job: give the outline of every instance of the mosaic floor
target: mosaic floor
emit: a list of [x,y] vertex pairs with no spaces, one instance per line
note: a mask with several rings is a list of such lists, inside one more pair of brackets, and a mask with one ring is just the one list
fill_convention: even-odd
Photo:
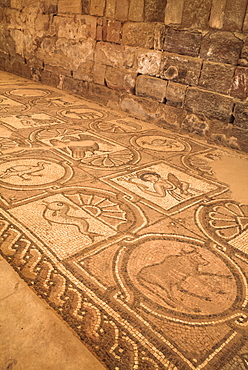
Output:
[[248,368],[247,317],[248,231],[248,205],[233,198],[228,186],[216,178],[211,164],[224,158],[245,157],[233,152],[210,146],[202,142],[175,134],[50,87],[0,72],[0,253],[19,274],[71,327],[108,369],[115,370],[218,370],[242,370]]

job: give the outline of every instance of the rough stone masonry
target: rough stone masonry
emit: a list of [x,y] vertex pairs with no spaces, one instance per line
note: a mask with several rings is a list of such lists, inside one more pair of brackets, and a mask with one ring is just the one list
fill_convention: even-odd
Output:
[[110,107],[123,110],[136,117],[169,127],[180,132],[186,132],[203,136],[210,142],[222,144],[239,150],[248,151],[248,11],[247,0],[77,0],[0,0],[0,68],[4,70],[96,100]]

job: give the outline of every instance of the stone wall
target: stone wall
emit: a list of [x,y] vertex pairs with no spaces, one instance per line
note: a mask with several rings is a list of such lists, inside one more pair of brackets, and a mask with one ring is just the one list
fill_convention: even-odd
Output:
[[134,116],[185,132],[201,135],[212,141],[238,149],[248,151],[248,97],[248,14],[247,0],[72,0],[0,0],[0,68],[4,70],[72,92],[98,101],[111,107],[124,110]]

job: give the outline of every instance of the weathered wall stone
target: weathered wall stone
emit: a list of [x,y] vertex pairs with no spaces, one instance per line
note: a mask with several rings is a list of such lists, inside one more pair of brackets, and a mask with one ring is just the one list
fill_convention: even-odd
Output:
[[181,126],[187,114],[187,111],[182,109],[177,108],[172,106],[161,104],[158,109],[157,112],[157,123],[163,126],[168,127],[179,129]]
[[167,31],[165,35],[164,48],[165,51],[188,55],[191,56],[198,56],[201,44],[201,39],[202,37],[200,32],[194,31],[188,31],[180,30],[169,28]]
[[58,0],[58,12],[61,13],[69,13],[78,14],[82,14],[82,5],[81,0],[73,0],[75,1],[67,0]]
[[212,28],[221,29],[223,28],[225,11],[226,3],[227,0],[212,0],[211,15],[210,13],[209,26]]
[[88,89],[84,95],[85,95],[90,99],[97,101],[99,104],[99,100],[102,104],[108,105],[111,101],[111,103],[115,102],[118,105],[121,98],[121,94],[119,90],[109,89],[108,87],[92,83],[88,83]]
[[171,127],[207,137],[237,149],[248,148],[244,141],[247,137],[248,41],[248,9],[246,5],[247,0],[81,0],[44,0],[40,1],[28,0],[0,0],[0,68],[93,99],[114,108],[123,109],[137,117],[158,122],[162,125]]
[[132,46],[137,46],[145,48],[153,48],[154,42],[154,35],[155,23],[142,23],[138,22],[136,23],[128,22],[123,25],[122,43],[125,44]]
[[120,43],[121,29],[121,22],[112,20],[109,20],[107,23],[106,40],[107,41],[119,44]]
[[208,90],[213,90],[213,91],[225,94],[230,94],[231,88],[232,87],[234,71],[235,67],[231,65],[219,63],[215,63],[206,61],[203,65],[199,82],[200,86]]
[[164,52],[162,55],[160,75],[162,78],[185,84],[191,85],[193,86],[198,84],[202,64],[202,60],[199,58],[197,58]]
[[152,98],[159,101],[159,102],[163,102],[165,98],[166,94],[167,85],[167,81],[162,80],[158,78],[148,76],[144,75],[141,75],[137,77],[136,88],[135,90],[137,95],[145,97]]
[[243,48],[241,53],[241,57],[239,61],[239,65],[246,66],[248,66],[248,37],[243,46]]
[[116,5],[116,0],[106,0],[106,3],[105,14],[107,18],[113,18],[115,17]]
[[131,21],[143,21],[144,19],[144,4],[145,0],[130,0],[130,4],[128,18]]
[[234,114],[235,119],[234,121],[234,125],[247,130],[248,128],[248,102],[243,102],[245,103],[238,103],[235,105]]
[[233,64],[237,64],[239,57],[243,44],[242,40],[234,36],[232,33],[228,32],[213,31],[208,33],[203,39],[200,54],[201,57],[207,60],[216,62]]
[[103,42],[98,42],[96,45],[94,58],[96,62],[110,66],[120,69],[130,69],[133,67],[135,60],[135,49],[134,49],[120,45]]
[[177,0],[175,3],[175,0],[167,0],[167,3],[165,11],[165,18],[164,23],[167,25],[181,24],[182,20],[182,16],[184,3],[184,0]]
[[129,5],[129,0],[116,0],[116,9],[115,18],[118,20],[122,21],[126,21],[128,19]]
[[152,22],[157,21],[159,22],[164,20],[165,12],[166,0],[145,0],[145,10],[144,8],[145,16],[145,21]]
[[231,0],[227,0],[226,6],[225,8],[224,25],[225,29],[231,30],[232,31],[241,30],[243,25],[243,21],[245,16],[247,5],[247,0],[234,0],[236,1]]
[[187,86],[177,83],[170,81],[169,80],[168,84],[165,97],[166,99],[166,104],[176,107],[183,107]]
[[248,8],[247,8],[245,17],[243,25],[243,31],[246,32],[248,31]]
[[145,49],[139,49],[139,51],[137,51],[137,72],[143,74],[145,74],[153,76],[158,76],[160,71],[160,67],[162,55],[162,52],[158,51],[153,51]]
[[125,71],[118,70],[111,67],[107,67],[105,76],[105,80],[108,87],[112,89],[120,90],[124,90],[128,92],[132,92],[133,91],[135,86],[136,74],[134,73],[129,73]]
[[89,61],[87,62],[81,63],[78,68],[74,73],[73,71],[73,77],[78,80],[87,81],[89,82],[92,81],[93,77],[92,75],[93,71],[93,65],[94,65],[93,61]]
[[105,65],[98,63],[94,63],[93,72],[92,70],[93,79],[94,83],[98,84],[105,85],[105,81],[106,65]]
[[90,3],[90,13],[91,15],[102,16],[104,15],[105,5],[105,0],[91,0]]
[[192,88],[190,87],[187,89],[185,103],[185,108],[192,112],[197,114],[201,114],[221,120],[225,122],[229,122],[230,117],[232,113],[233,103],[233,99],[224,95],[216,94],[218,93],[213,93],[203,90],[196,88]]
[[45,84],[56,87],[59,85],[60,80],[59,75],[58,75],[46,70],[42,70],[40,73],[40,81]]
[[237,67],[235,71],[234,81],[233,82],[231,94],[233,96],[242,99],[246,99],[248,95],[248,67]]
[[133,96],[135,97],[126,97],[122,100],[120,104],[120,108],[126,112],[138,118],[143,119],[150,121],[154,121],[157,117],[156,113],[159,107],[159,103],[154,100],[147,99],[142,97],[137,97]]
[[200,0],[185,0],[184,3],[183,13],[182,18],[182,26],[188,28],[195,28],[206,29],[208,26],[208,22],[210,14],[212,0],[208,0],[204,1]]

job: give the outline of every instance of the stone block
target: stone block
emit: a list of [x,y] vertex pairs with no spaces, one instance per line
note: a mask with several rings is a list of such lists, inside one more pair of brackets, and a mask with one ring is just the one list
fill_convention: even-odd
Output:
[[182,16],[183,10],[184,0],[177,0],[175,3],[175,0],[167,0],[167,3],[165,11],[165,18],[164,23],[167,25],[175,24],[179,24],[180,25],[182,20]]
[[237,98],[242,99],[246,99],[248,95],[248,67],[237,67],[235,71],[234,79],[231,92],[231,95]]
[[135,22],[137,23],[129,22],[128,22],[123,25],[122,42],[124,44],[132,46],[137,46],[150,49],[153,48],[154,44],[154,30],[156,25],[157,24],[153,23]]
[[232,84],[233,80],[234,71],[235,67],[229,64],[216,63],[212,62],[205,61],[202,68],[201,75],[199,82],[200,86],[205,88],[208,90],[213,90],[213,91],[225,94],[230,94]]
[[162,22],[164,21],[166,2],[166,0],[145,0],[145,5],[144,9],[145,17],[145,21],[152,22]]
[[200,32],[196,31],[191,31],[179,30],[171,28],[168,28],[166,34],[165,33],[164,50],[166,51],[185,55],[194,56],[198,56],[201,44],[201,40],[202,36]]
[[105,78],[106,83],[109,88],[119,90],[123,90],[129,92],[133,92],[134,90],[136,78],[137,75],[134,73],[129,73],[125,71],[119,70],[111,67],[107,67],[106,71]]
[[233,31],[242,30],[243,22],[245,16],[247,4],[247,0],[234,0],[236,1],[231,0],[227,0],[225,9],[224,24],[224,28],[228,30]]
[[186,28],[195,28],[204,29],[208,28],[208,22],[211,8],[212,0],[204,0],[206,1],[198,0],[185,0],[184,5],[182,19],[182,26]]
[[23,58],[15,57],[13,57],[10,61],[6,61],[5,67],[6,65],[6,71],[10,72],[11,73],[16,74],[25,78],[30,79],[31,79],[31,71],[30,67],[26,64]]
[[135,49],[128,47],[123,47],[122,45],[114,44],[106,42],[99,42],[96,44],[95,55],[95,61],[99,63],[114,67],[120,69],[131,69],[133,66],[135,58]]
[[137,77],[136,86],[136,95],[154,99],[160,102],[164,102],[165,96],[166,96],[167,82],[158,78],[152,77],[145,75],[141,75]]
[[130,2],[128,18],[131,21],[143,21],[144,19],[144,4],[145,0],[130,0]]
[[160,74],[161,78],[193,86],[198,84],[202,64],[202,60],[199,58],[197,58],[164,52],[162,55]]
[[93,82],[97,84],[104,85],[105,85],[105,80],[106,66],[99,63],[95,63],[93,69],[92,74],[93,72]]
[[162,52],[158,51],[153,51],[145,49],[139,49],[137,53],[137,72],[143,74],[154,76],[158,76],[159,74],[162,55]]
[[119,21],[109,20],[107,23],[106,40],[107,41],[119,44],[120,43],[121,27],[121,22]]
[[156,23],[156,25],[154,29],[154,49],[157,50],[163,50],[164,45],[164,41],[165,37],[166,29],[165,25],[162,23]]
[[229,97],[219,94],[210,92],[196,88],[190,87],[187,89],[185,103],[184,108],[196,114],[200,114],[205,115],[210,118],[215,118],[228,123],[230,119],[232,113],[233,103],[233,98]]
[[157,111],[159,107],[159,103],[158,102],[154,100],[141,97],[124,97],[120,104],[120,108],[124,111],[138,118],[150,121],[154,121],[156,119],[157,115]]
[[58,12],[61,13],[67,13],[78,14],[82,14],[82,1],[80,0],[73,0],[75,1],[67,0],[58,0]]
[[157,123],[162,126],[166,128],[176,128],[176,129],[180,128],[185,118],[187,113],[185,110],[168,105],[160,104],[158,109],[157,112]]
[[47,14],[38,14],[35,20],[35,24],[34,25],[35,31],[43,33],[48,30],[49,26],[49,15]]
[[98,16],[102,16],[104,15],[105,5],[105,0],[91,0],[90,5],[90,14],[93,15]]
[[5,7],[10,7],[11,3],[11,0],[1,0],[0,5],[0,6]]
[[116,0],[106,0],[106,3],[105,14],[107,18],[113,18],[115,17],[116,7]]
[[59,75],[50,71],[46,70],[42,70],[40,73],[40,81],[44,84],[45,84],[56,87],[58,86],[60,81],[59,76]]
[[96,35],[96,17],[88,15],[76,15],[72,16],[58,16],[54,17],[53,25],[54,29],[54,33],[59,37],[67,39],[71,39],[75,41],[88,41],[90,38],[95,39]]
[[116,0],[116,9],[115,18],[116,20],[125,21],[128,19],[129,7],[129,0]]
[[42,9],[42,13],[45,14],[57,14],[58,10],[57,0],[47,0],[42,3],[41,2]]
[[239,61],[239,65],[246,66],[248,66],[248,39],[247,39],[244,44],[242,50],[241,55],[241,59]]
[[207,136],[207,135],[209,131],[209,124],[206,118],[201,118],[198,116],[192,113],[191,114],[187,114],[187,115],[182,123],[181,128],[184,130],[193,134],[196,134],[202,136]]
[[95,46],[95,41],[92,41],[92,39],[89,39],[81,43],[79,48],[77,41],[69,40],[65,40],[62,38],[58,39],[56,43],[55,54],[57,58],[56,61],[53,54],[50,54],[49,59],[50,63],[54,65],[60,66],[74,71],[78,69],[79,65],[84,62],[93,60],[93,54]]
[[65,90],[73,94],[81,95],[85,95],[85,94],[88,89],[88,83],[83,81],[74,79],[75,78],[65,76],[63,80],[62,86],[63,90]]
[[[243,129],[248,129],[248,102],[243,102],[245,103],[238,103],[235,105],[234,114],[235,119],[234,120],[234,125]],[[247,147],[246,150],[247,152]],[[246,144],[247,146],[247,143]]]
[[177,83],[170,81],[169,80],[168,84],[165,97],[166,99],[166,104],[171,106],[178,107],[178,108],[182,107],[184,103],[187,86]]
[[213,31],[206,34],[202,41],[202,45],[200,53],[200,56],[205,59],[210,61],[224,63],[233,64],[237,64],[243,43],[240,39],[234,36],[231,32],[219,31]]
[[248,9],[247,7],[246,14],[244,20],[243,27],[243,31],[246,32],[248,31]]
[[93,80],[93,63],[94,62],[91,61],[87,62],[81,63],[77,70],[73,73],[73,77],[78,80],[80,80],[90,82]]
[[227,0],[213,0],[212,3],[211,12],[209,22],[209,26],[212,28],[221,29],[223,28],[224,20],[225,8]]
[[82,14],[85,14],[86,15],[90,14],[90,0],[82,0]]
[[10,7],[12,8],[21,10],[23,7],[22,0],[11,0],[10,3]]
[[94,100],[98,103],[101,102],[101,104],[107,105],[110,102],[116,102],[118,103],[120,101],[121,95],[120,91],[116,90],[112,90],[105,86],[97,84],[91,83],[90,82],[87,93],[87,98],[91,98],[89,99]]
[[102,41],[103,39],[103,26],[101,25],[97,25],[96,28],[96,41]]

